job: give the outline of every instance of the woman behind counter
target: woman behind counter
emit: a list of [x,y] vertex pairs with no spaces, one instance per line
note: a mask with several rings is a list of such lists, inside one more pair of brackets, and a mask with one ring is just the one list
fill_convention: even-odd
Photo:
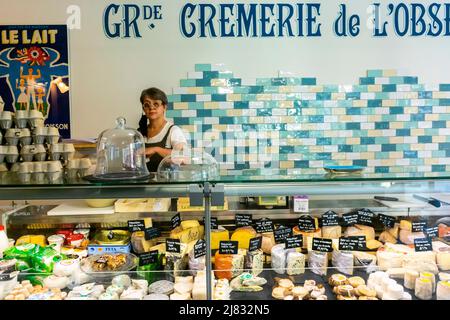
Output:
[[139,127],[138,131],[144,136],[145,142],[147,162],[147,167],[150,172],[156,172],[159,164],[163,158],[172,153],[172,150],[181,150],[187,147],[187,141],[181,129],[177,126],[167,120],[165,116],[168,103],[167,95],[159,89],[155,88],[150,88],[142,91],[140,98],[144,114],[139,123]]

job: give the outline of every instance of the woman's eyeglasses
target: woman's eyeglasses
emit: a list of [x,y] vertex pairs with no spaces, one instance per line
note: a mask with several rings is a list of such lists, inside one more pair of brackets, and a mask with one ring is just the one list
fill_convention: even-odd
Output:
[[153,104],[147,102],[143,104],[142,105],[143,109],[146,110],[155,110],[162,106],[162,104],[157,104],[151,105]]

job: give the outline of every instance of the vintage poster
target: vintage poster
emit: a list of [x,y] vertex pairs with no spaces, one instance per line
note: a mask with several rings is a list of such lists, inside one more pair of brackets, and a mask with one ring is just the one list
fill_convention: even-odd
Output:
[[68,37],[67,27],[63,25],[0,25],[0,110],[10,111],[23,110],[39,110],[44,114],[46,126],[54,126],[58,128],[63,138],[70,138],[70,119]]

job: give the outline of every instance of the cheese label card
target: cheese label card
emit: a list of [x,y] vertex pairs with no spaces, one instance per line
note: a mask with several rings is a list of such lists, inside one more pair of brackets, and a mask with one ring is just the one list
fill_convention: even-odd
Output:
[[389,229],[394,227],[395,226],[396,218],[391,216],[389,216],[382,214],[378,214],[378,218],[380,222],[384,225],[385,228]]
[[423,232],[424,230],[427,226],[427,222],[425,221],[421,221],[417,222],[412,222],[412,232]]
[[322,215],[322,226],[338,226],[339,224],[339,217],[337,213],[331,210],[328,211]]
[[316,251],[325,252],[331,252],[333,251],[332,244],[332,239],[318,238],[313,238],[312,246],[312,250]]
[[272,220],[266,218],[259,220],[255,221],[256,232],[259,233],[273,232],[274,231],[273,224]]
[[180,240],[178,239],[166,239],[166,252],[175,253],[181,253],[180,242]]
[[262,244],[262,237],[260,236],[258,237],[257,237],[250,239],[249,244],[249,251],[255,251],[261,248]]
[[250,226],[253,224],[252,215],[250,214],[236,214],[235,217],[235,223],[236,227],[241,227]]
[[159,254],[158,250],[153,250],[155,251],[152,251],[145,253],[139,255],[139,265],[142,266],[155,263],[158,261],[158,254]]
[[298,227],[300,231],[308,232],[311,231],[315,231],[316,229],[315,222],[314,218],[310,216],[305,215],[298,218]]
[[417,252],[432,251],[432,242],[431,238],[427,238],[418,238],[414,239],[414,243],[415,251]]
[[309,212],[309,201],[307,196],[305,195],[300,195],[298,196],[294,196],[293,199],[293,206],[294,212],[298,213],[302,213]]
[[198,258],[206,255],[206,243],[203,239],[199,239],[195,245],[194,246],[194,258],[196,259]]
[[237,241],[220,241],[219,246],[219,254],[238,254],[238,246],[239,242]]
[[128,221],[128,228],[131,233],[139,231],[144,231],[145,229],[145,224],[144,220],[130,220],[132,221]]
[[359,210],[358,213],[357,223],[361,225],[373,226],[375,215],[371,210],[367,209],[362,209],[364,210]]
[[340,237],[339,240],[339,250],[344,251],[356,251],[365,250],[366,248],[366,237],[364,236],[352,236],[348,237]]
[[287,237],[285,240],[285,248],[288,249],[300,248],[303,247],[303,236],[301,235],[294,235],[291,237]]
[[[211,217],[210,226],[211,224],[211,229],[218,229],[218,218],[216,217]],[[203,218],[203,222],[205,225],[205,218]]]
[[172,230],[176,228],[181,225],[181,218],[180,213],[177,213],[171,220]]
[[274,235],[275,241],[277,244],[282,243],[284,243],[286,238],[292,236],[292,229],[287,227],[281,226],[279,228],[274,231]]
[[425,227],[424,232],[427,237],[433,238],[438,237],[439,232],[438,231],[439,228],[437,227],[429,227],[431,228],[426,228]]
[[346,213],[348,214],[343,214],[342,216],[344,224],[342,225],[346,226],[350,226],[356,224],[358,221],[358,213]]
[[151,240],[160,236],[160,232],[158,228],[153,227],[151,228],[146,228],[144,231],[145,236],[145,240]]

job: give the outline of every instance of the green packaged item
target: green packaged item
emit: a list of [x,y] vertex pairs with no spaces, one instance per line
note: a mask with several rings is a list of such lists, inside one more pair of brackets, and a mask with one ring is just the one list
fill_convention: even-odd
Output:
[[55,250],[50,246],[43,248],[41,247],[38,252],[33,255],[31,261],[32,259],[32,265],[34,269],[38,272],[43,273],[50,273],[53,271],[53,267],[56,262],[63,260],[62,255]]
[[16,246],[6,249],[3,254],[5,259],[15,259],[25,261],[26,263],[31,264],[31,258],[35,253],[39,251],[40,246],[35,244],[25,244],[17,246]]
[[47,276],[32,274],[28,275],[26,275],[23,280],[29,280],[33,286],[38,285],[44,286],[44,280],[46,277]]
[[153,253],[141,254],[139,257],[139,265],[137,268],[137,272],[138,276],[142,277],[150,283],[156,280],[157,276],[158,276],[158,272],[151,272],[153,271],[160,270],[162,266],[162,261],[163,255],[152,252]]
[[31,268],[31,266],[27,261],[23,260],[16,259],[16,262],[15,267],[17,271],[23,271],[27,270]]

